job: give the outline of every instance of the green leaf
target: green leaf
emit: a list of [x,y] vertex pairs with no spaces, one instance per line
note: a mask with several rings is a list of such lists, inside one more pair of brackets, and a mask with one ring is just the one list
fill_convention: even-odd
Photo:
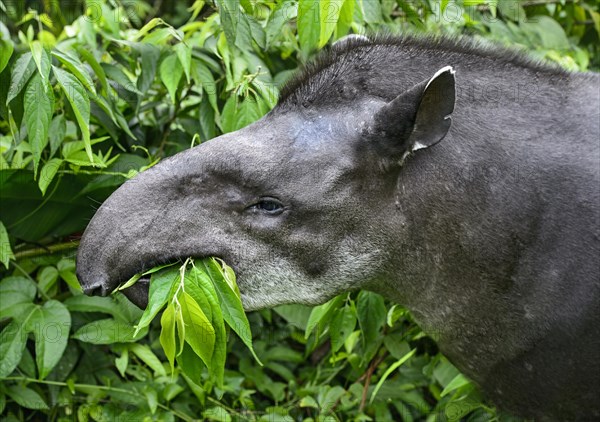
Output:
[[[345,300],[345,295],[341,295],[336,297],[321,305],[314,307],[309,317],[307,324],[306,325],[305,336],[306,340],[311,334],[316,327],[323,322],[327,322],[332,316],[334,311],[338,309],[343,300]],[[320,337],[321,333],[317,333],[317,338]]]
[[191,381],[197,385],[202,385],[204,381],[203,372],[204,364],[202,360],[192,349],[189,344],[182,342],[183,346],[182,352],[177,357],[177,363],[186,381]]
[[22,385],[11,385],[6,388],[6,394],[15,401],[18,405],[28,409],[48,410],[49,408],[45,401],[37,392]]
[[239,2],[236,0],[216,0],[216,4],[218,5],[220,20],[229,46],[233,48],[236,42],[239,11]]
[[48,82],[51,62],[49,57],[41,42],[36,40],[32,42],[30,46],[32,54],[32,56],[38,70],[38,74],[39,74],[45,86]]
[[380,1],[364,0],[357,0],[365,22],[370,23],[378,23],[382,21],[382,5]]
[[140,96],[145,95],[140,91],[139,91],[133,81],[125,74],[121,68],[115,65],[104,62],[100,64],[108,78],[114,81],[123,88],[128,91],[132,93],[136,94]]
[[12,56],[14,49],[13,43],[10,39],[6,40],[0,38],[0,73],[3,71]]
[[93,52],[89,51],[82,46],[78,45],[74,47],[81,56],[90,66],[94,72],[100,83],[105,93],[108,92],[108,84],[105,72],[100,64],[94,56]]
[[200,269],[194,266],[185,275],[185,289],[194,299],[205,313],[207,317],[210,321],[215,331],[215,345],[211,360],[210,374],[212,378],[216,380],[218,386],[221,388],[223,384],[225,360],[226,358],[226,345],[227,335],[222,310],[222,305],[218,300],[218,296],[214,285],[206,274]]
[[417,349],[412,349],[412,350],[396,362],[389,367],[380,379],[376,386],[371,395],[370,403],[372,403],[383,384],[390,374],[403,364],[409,359],[416,353]]
[[144,337],[148,330],[146,329],[139,330],[136,335],[134,327],[131,324],[122,322],[111,318],[95,321],[87,324],[80,328],[73,334],[73,338],[87,343],[98,344],[108,344],[130,342],[134,342]]
[[356,323],[356,317],[351,307],[349,306],[344,306],[337,311],[332,320],[330,326],[331,348],[333,352],[337,352],[344,343],[347,338],[354,330]]
[[44,379],[59,361],[67,345],[71,323],[70,313],[63,304],[55,300],[50,300],[45,303],[43,307],[38,307],[32,316],[29,322],[32,324],[35,341],[37,367],[40,379]]
[[340,38],[348,34],[354,19],[354,15],[356,0],[345,0],[341,9],[338,21],[336,28],[336,38]]
[[[227,422],[231,422],[232,420],[231,416],[228,411],[224,408],[220,406],[214,406],[209,408],[202,413],[203,420],[208,421]],[[274,421],[277,419],[272,418],[268,419]]]
[[366,349],[368,345],[375,343],[375,339],[379,336],[380,330],[386,322],[386,308],[383,298],[378,294],[367,291],[361,291],[358,296],[357,301],[357,315],[363,338],[363,344]]
[[176,44],[174,48],[180,63],[186,76],[187,82],[190,82],[191,73],[192,55],[192,48],[183,43],[178,43],[180,44]]
[[140,92],[146,92],[152,84],[155,78],[160,57],[160,49],[153,45],[145,43],[132,43],[132,47],[140,53],[141,57],[140,75],[137,81],[137,87]]
[[175,309],[173,304],[171,302],[166,308],[161,318],[161,324],[160,343],[171,367],[172,374],[174,370],[174,364],[176,352],[175,325]]
[[76,57],[63,52],[58,49],[54,49],[51,54],[61,62],[83,85],[86,89],[96,94],[96,90],[93,81],[91,77],[84,67],[80,60]]
[[329,414],[338,401],[346,392],[341,386],[328,387],[324,394],[319,394],[318,401],[320,405],[320,410],[321,414]]
[[105,297],[78,295],[69,298],[63,302],[70,312],[98,312],[108,314],[114,317],[114,318],[123,322],[128,322],[128,319],[124,311],[113,296]]
[[161,376],[166,376],[166,372],[161,362],[147,345],[135,344],[129,345],[129,350],[133,353],[145,363],[154,371],[156,375]]
[[50,155],[53,156],[58,149],[62,143],[65,137],[66,133],[66,120],[64,114],[61,114],[54,117],[50,125],[49,132],[49,141],[51,150]]
[[319,48],[321,48],[328,42],[336,28],[340,15],[340,13],[344,4],[345,0],[320,0],[319,2],[320,9],[319,13],[320,21],[320,25]]
[[26,53],[17,59],[17,60],[12,70],[10,87],[7,96],[6,104],[9,104],[12,100],[18,96],[36,70],[36,65],[31,53]]
[[222,127],[224,133],[232,132],[247,126],[259,119],[262,115],[256,100],[253,96],[249,96],[238,103],[238,97],[234,96],[231,96],[224,106],[222,116]]
[[10,260],[15,258],[14,254],[11,247],[7,231],[1,220],[0,223],[0,261],[8,270]]
[[441,393],[441,397],[443,397],[455,390],[466,385],[468,385],[472,382],[462,374],[459,374],[454,377],[450,383],[446,385],[444,389]]
[[42,152],[48,143],[48,132],[54,109],[54,94],[52,89],[46,81],[46,84],[37,73],[29,83],[25,92],[24,99],[24,114],[30,146],[32,151],[34,167],[34,178],[37,173],[37,169],[41,156]]
[[536,33],[540,40],[543,47],[550,49],[563,50],[570,48],[570,44],[567,36],[564,30],[558,22],[548,16],[534,16],[526,22],[521,25],[524,29],[525,27],[528,32],[532,32]]
[[174,292],[174,288],[177,286],[180,279],[179,271],[173,271],[169,268],[152,274],[150,283],[148,304],[136,328],[136,333],[143,328],[148,326],[150,323],[171,297]]
[[185,342],[189,344],[192,349],[203,361],[208,368],[211,369],[211,360],[215,344],[215,332],[212,325],[194,299],[183,290],[178,297],[181,308],[182,315],[185,326]]
[[243,307],[237,286],[233,287],[229,283],[235,283],[235,279],[232,279],[232,271],[229,267],[225,266],[225,271],[214,258],[204,259],[198,264],[206,273],[210,278],[215,289],[225,322],[229,325],[240,338],[252,353],[257,362],[261,363],[254,351],[252,344],[252,337],[250,325]]
[[124,349],[119,357],[115,358],[115,365],[122,377],[125,377],[126,370],[128,366],[129,358],[129,356],[128,349]]
[[192,62],[192,77],[196,85],[201,86],[204,92],[207,95],[211,105],[216,112],[218,112],[217,99],[217,86],[214,77],[212,73],[203,63],[198,60],[194,59]]
[[183,68],[176,54],[172,54],[163,60],[160,66],[160,77],[168,91],[173,104],[177,101],[176,95],[178,86],[183,74]]
[[92,153],[92,159],[90,159],[86,151],[76,151],[72,153],[65,157],[65,161],[69,163],[73,164],[77,166],[92,166],[100,168],[105,168],[106,164],[102,163],[100,157]]
[[305,53],[310,53],[318,47],[321,32],[320,25],[320,9],[319,2],[314,0],[299,0],[298,7],[298,17],[297,22],[300,46]]
[[47,189],[57,173],[63,162],[63,159],[53,158],[43,165],[38,183],[39,188],[43,195],[45,195]]
[[151,413],[153,415],[155,414],[158,406],[158,395],[157,391],[148,385],[145,385],[143,389],[144,396],[146,397],[147,403]]
[[47,266],[42,269],[38,274],[37,278],[39,281],[38,285],[41,291],[47,294],[50,289],[55,285],[59,277],[58,270],[53,266]]
[[26,345],[27,337],[24,324],[13,319],[0,333],[0,378],[9,376],[15,369],[21,360],[22,355]]
[[[5,277],[0,283],[0,320],[7,318],[17,318],[26,304],[32,304],[36,294],[37,290],[36,286],[29,278],[17,276]],[[2,226],[0,221],[0,230]]]
[[57,80],[71,105],[82,134],[83,140],[88,158],[92,162],[94,161],[92,152],[89,128],[90,108],[90,102],[88,94],[82,84],[71,74],[53,65],[52,69]]

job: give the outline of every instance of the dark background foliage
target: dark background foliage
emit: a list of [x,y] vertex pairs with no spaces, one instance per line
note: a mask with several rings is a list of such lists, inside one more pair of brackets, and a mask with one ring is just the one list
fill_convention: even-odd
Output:
[[346,294],[318,308],[291,305],[249,314],[256,352],[265,366],[260,367],[234,334],[230,333],[224,388],[213,386],[204,369],[171,372],[158,340],[158,320],[135,336],[132,328],[142,313],[118,295],[110,298],[89,298],[82,295],[73,269],[78,238],[99,204],[122,183],[163,158],[257,120],[274,106],[280,88],[293,72],[317,52],[346,34],[385,31],[393,33],[462,34],[521,48],[537,59],[551,60],[572,71],[599,70],[600,20],[597,1],[526,1],[274,0],[156,1],[131,0],[0,0],[0,260],[3,264],[0,285],[0,413],[3,420],[234,420],[512,420],[484,402],[475,387],[438,352],[434,341],[419,330],[406,310],[366,291]]

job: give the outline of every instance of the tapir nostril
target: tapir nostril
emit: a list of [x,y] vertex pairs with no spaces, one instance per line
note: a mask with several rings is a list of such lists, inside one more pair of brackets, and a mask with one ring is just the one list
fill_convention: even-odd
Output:
[[85,287],[83,287],[83,291],[86,295],[93,296],[107,296],[110,294],[110,290],[100,282],[97,282],[93,284]]

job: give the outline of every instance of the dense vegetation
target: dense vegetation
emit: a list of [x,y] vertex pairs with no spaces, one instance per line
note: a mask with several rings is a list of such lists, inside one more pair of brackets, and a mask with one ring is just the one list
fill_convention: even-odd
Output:
[[96,207],[119,185],[163,158],[223,133],[243,127],[268,112],[277,100],[278,90],[296,68],[329,43],[348,34],[372,31],[467,34],[517,46],[573,70],[599,70],[600,18],[596,1],[581,1],[275,0],[156,1],[130,0],[66,0],[62,1],[0,0],[0,260],[3,264],[0,290],[0,414],[3,420],[291,420],[491,420],[510,420],[482,402],[478,390],[437,351],[434,341],[419,330],[406,310],[366,291],[346,294],[314,309],[293,305],[248,314],[259,363],[232,330],[229,334],[224,381],[218,384],[200,364],[173,368],[160,342],[160,317],[139,331],[134,328],[143,313],[118,294],[111,298],[83,297],[74,272],[77,240]]

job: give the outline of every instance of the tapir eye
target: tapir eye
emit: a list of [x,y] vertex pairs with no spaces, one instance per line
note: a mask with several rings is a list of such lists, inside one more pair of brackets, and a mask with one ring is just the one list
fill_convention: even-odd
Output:
[[247,208],[251,211],[265,213],[271,215],[277,215],[283,212],[284,208],[283,204],[278,200],[274,198],[269,197],[261,198],[261,199],[249,207]]

